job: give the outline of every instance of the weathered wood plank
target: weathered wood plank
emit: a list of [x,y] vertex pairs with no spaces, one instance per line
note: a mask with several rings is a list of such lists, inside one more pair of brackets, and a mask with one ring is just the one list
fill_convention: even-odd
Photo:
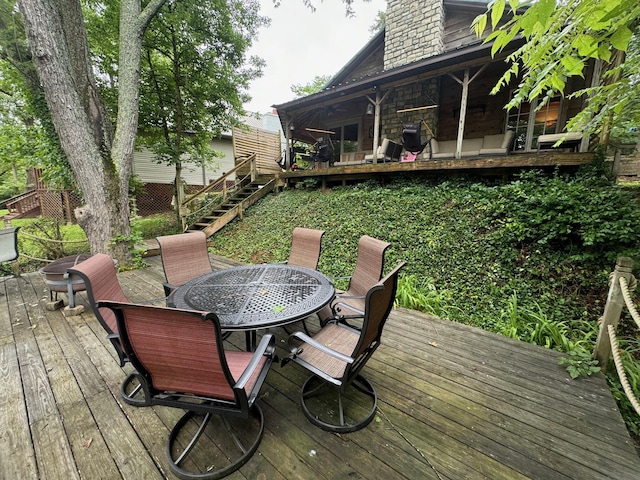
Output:
[[[272,366],[259,400],[265,414],[265,433],[257,454],[229,479],[282,478],[497,479],[638,479],[640,463],[602,375],[571,381],[556,359],[562,354],[400,308],[392,312],[380,347],[363,371],[376,387],[379,397],[377,418],[366,429],[342,436],[322,431],[307,421],[299,407],[300,387],[309,374],[296,365]],[[0,341],[0,403],[3,407],[4,434],[0,437],[0,476],[10,478],[171,478],[164,451],[169,432],[183,411],[166,407],[138,408],[127,405],[119,398],[120,383],[132,366],[120,367],[110,342],[88,307],[85,293],[78,294],[77,301],[87,307],[82,316],[64,317],[60,311],[48,312],[41,305],[47,294],[41,275],[36,278],[10,279],[0,289]],[[163,272],[158,256],[148,258],[151,267],[119,274],[120,282],[133,302],[162,295]],[[207,433],[193,460],[205,465],[214,458],[216,435]],[[287,334],[280,328],[266,330],[276,335],[279,356],[284,356]],[[234,333],[224,345],[231,349],[244,349],[244,334]],[[228,268],[239,263],[211,254],[212,268]],[[308,322],[312,330],[318,328],[316,320]],[[301,324],[293,324],[288,331],[301,328]]]

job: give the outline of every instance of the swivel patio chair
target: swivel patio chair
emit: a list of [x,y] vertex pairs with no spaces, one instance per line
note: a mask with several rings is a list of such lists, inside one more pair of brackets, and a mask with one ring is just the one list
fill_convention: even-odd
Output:
[[321,244],[324,231],[299,227],[293,229],[291,248],[287,264],[292,265],[305,267],[313,270],[317,269],[318,264],[321,252]]
[[[116,273],[116,269],[113,259],[106,254],[98,253],[67,270],[68,274],[80,277],[85,284],[88,301],[95,316],[107,333],[107,337],[111,342],[118,356],[121,368],[129,360],[122,347],[115,315],[110,309],[98,306],[98,302],[103,301],[129,302],[120,285]],[[138,381],[138,373],[134,371],[127,375],[121,385],[121,394],[125,402],[138,407],[145,403],[141,396],[140,385]]]
[[[305,267],[316,271],[321,252],[322,238],[325,232],[320,230],[297,227],[293,231],[291,248],[289,258],[286,264]],[[309,333],[308,327],[305,320],[303,320],[303,325],[306,332]],[[286,327],[283,327],[286,332],[289,333]]]
[[312,337],[302,332],[295,332],[289,338],[288,343],[289,355],[283,359],[282,365],[292,361],[309,370],[313,375],[302,385],[301,396],[301,405],[304,413],[311,423],[325,430],[342,433],[352,432],[367,426],[375,416],[377,407],[377,396],[373,385],[361,375],[361,370],[380,344],[380,339],[384,325],[393,306],[397,289],[398,275],[405,263],[399,264],[385,277],[368,290],[364,303],[364,318],[362,328],[358,330],[342,323],[337,319],[332,319]]
[[390,243],[365,235],[359,238],[356,264],[353,273],[349,278],[349,284],[346,291],[337,293],[335,299],[317,313],[322,325],[331,317],[340,316],[343,320],[351,318],[362,318],[364,314],[365,297],[369,289],[379,281],[383,273],[385,252],[389,248]]
[[170,294],[172,290],[192,279],[212,271],[207,246],[205,232],[190,232],[188,233],[157,237],[161,252],[161,258],[166,280],[163,284],[166,297]]
[[116,317],[124,351],[139,373],[147,406],[160,405],[187,410],[169,433],[166,453],[171,471],[181,479],[218,479],[238,469],[249,460],[259,446],[264,428],[264,420],[261,408],[255,402],[272,362],[276,360],[274,335],[265,334],[255,352],[224,351],[219,321],[216,314],[145,305],[107,302],[99,306],[113,310]]

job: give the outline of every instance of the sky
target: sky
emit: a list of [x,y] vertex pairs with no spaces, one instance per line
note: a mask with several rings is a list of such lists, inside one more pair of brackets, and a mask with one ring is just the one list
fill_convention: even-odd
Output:
[[262,77],[252,82],[249,91],[252,101],[243,105],[248,112],[266,113],[272,110],[271,106],[292,100],[295,96],[291,90],[293,84],[305,85],[311,83],[316,76],[325,75],[333,76],[357,53],[364,47],[372,35],[368,30],[375,22],[378,11],[386,11],[386,0],[354,0],[353,5],[355,16],[351,18],[345,18],[345,7],[341,0],[311,0],[316,7],[315,13],[304,5],[303,0],[281,0],[281,7],[273,7],[273,0],[260,0],[261,14],[271,18],[271,26],[260,28],[257,38],[249,52],[250,55],[257,55],[264,59],[266,63]]

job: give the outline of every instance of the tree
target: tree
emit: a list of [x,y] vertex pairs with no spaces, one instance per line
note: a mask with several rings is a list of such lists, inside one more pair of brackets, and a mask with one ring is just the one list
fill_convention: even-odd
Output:
[[320,92],[331,79],[333,75],[319,75],[314,77],[312,81],[305,85],[299,84],[295,84],[290,87],[296,98],[307,96],[312,94]]
[[0,163],[11,162],[11,169],[26,168],[33,166],[41,166],[46,162],[47,167],[41,178],[49,184],[62,188],[73,187],[72,174],[60,146],[58,137],[52,122],[29,49],[26,43],[26,37],[20,14],[16,10],[16,0],[0,0],[0,93],[2,102],[0,124],[2,140],[2,152]]
[[98,91],[93,70],[81,7],[78,0],[19,0],[20,10],[23,16],[29,43],[51,115],[63,148],[86,203],[83,208],[76,211],[78,221],[88,237],[91,252],[108,252],[126,265],[132,256],[126,240],[130,238],[128,192],[138,120],[139,69],[143,34],[149,22],[166,0],[150,0],[142,10],[139,0],[120,0],[119,44],[127,47],[119,49],[118,68],[118,113],[115,132]]
[[197,2],[183,0],[166,5],[155,17],[145,38],[142,65],[140,119],[141,142],[154,150],[158,162],[174,165],[176,170],[175,182],[176,206],[177,211],[184,196],[181,174],[185,158],[193,165],[203,166],[217,154],[210,149],[210,140],[238,123],[239,116],[244,113],[243,102],[250,100],[246,92],[250,81],[261,74],[262,60],[253,56],[247,63],[246,53],[258,28],[266,23],[266,18],[258,16],[259,6],[256,1],[201,0]]
[[[485,41],[493,41],[492,54],[499,52],[518,36],[524,37],[526,42],[507,58],[509,67],[494,88],[494,93],[511,82],[515,78],[520,78],[514,97],[506,107],[510,109],[524,102],[540,98],[539,109],[554,96],[563,93],[570,78],[584,75],[588,62],[594,61],[605,65],[598,82],[571,95],[586,98],[586,108],[568,122],[567,130],[601,133],[601,141],[607,144],[612,118],[627,113],[630,103],[640,98],[638,71],[638,49],[628,49],[640,21],[640,4],[635,0],[566,0],[557,3],[553,0],[508,0],[493,0],[485,13],[475,19],[473,25],[477,35],[481,36],[489,22],[492,30]],[[500,23],[508,7],[510,18],[504,23]]]
[[369,28],[369,32],[373,35],[377,34],[380,30],[385,28],[386,22],[386,12],[384,11],[378,11],[377,16],[374,22]]

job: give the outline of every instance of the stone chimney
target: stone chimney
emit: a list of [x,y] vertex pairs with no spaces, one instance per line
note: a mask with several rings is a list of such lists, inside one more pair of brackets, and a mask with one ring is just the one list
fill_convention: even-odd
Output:
[[386,16],[385,48],[384,55],[384,70],[404,65],[442,53],[444,49],[443,41],[445,17],[443,0],[388,0]]

